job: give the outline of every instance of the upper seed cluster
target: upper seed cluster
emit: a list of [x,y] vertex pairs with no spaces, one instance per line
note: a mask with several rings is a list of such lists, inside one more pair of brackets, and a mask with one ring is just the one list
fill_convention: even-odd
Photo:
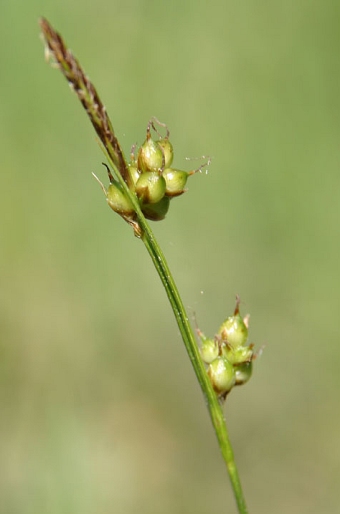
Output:
[[[174,152],[173,147],[169,139],[169,132],[166,125],[154,118],[148,123],[145,142],[135,152],[135,148],[131,153],[131,157],[128,167],[130,181],[128,186],[138,199],[142,211],[145,217],[151,220],[158,221],[164,219],[169,209],[171,199],[184,193],[188,177],[200,170],[202,166],[198,169],[187,172],[172,167]],[[110,184],[107,189],[100,183],[103,190],[106,195],[109,206],[116,212],[128,220],[134,217],[134,209],[132,203],[125,193],[124,189],[108,170]],[[156,129],[155,124],[166,128],[166,136],[162,137]],[[156,138],[151,137],[151,129],[155,132]]]

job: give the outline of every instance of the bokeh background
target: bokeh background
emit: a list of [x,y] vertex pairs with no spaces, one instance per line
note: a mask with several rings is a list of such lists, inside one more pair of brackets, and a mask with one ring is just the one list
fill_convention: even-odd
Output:
[[59,30],[95,84],[111,116],[116,133],[128,155],[131,144],[143,142],[147,121],[153,114],[170,126],[176,166],[190,168],[184,157],[206,155],[214,157],[208,173],[191,177],[188,194],[175,200],[165,221],[152,225],[169,262],[190,315],[195,311],[200,328],[211,336],[233,308],[236,293],[242,297],[242,312],[251,314],[251,339],[257,346],[266,345],[250,384],[233,392],[224,407],[250,513],[311,514],[339,512],[340,448],[339,302],[340,100],[340,3],[303,0],[297,2],[145,1],[13,0],[0,6],[0,117],[1,180],[0,197],[0,514],[97,514],[237,512],[203,399],[162,287],[142,244],[133,236],[130,228],[107,207],[102,193],[90,174],[93,170],[104,180],[103,158],[92,127],[61,74],[45,63],[37,20],[43,14]]

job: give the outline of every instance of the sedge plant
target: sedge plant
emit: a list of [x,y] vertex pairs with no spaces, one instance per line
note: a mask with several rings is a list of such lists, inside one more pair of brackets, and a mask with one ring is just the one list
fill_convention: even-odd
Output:
[[[185,193],[187,180],[204,166],[188,172],[173,167],[174,150],[170,141],[170,135],[166,125],[155,118],[151,119],[147,125],[145,141],[139,148],[133,147],[129,162],[126,160],[105,108],[95,88],[63,40],[46,19],[41,18],[40,25],[45,46],[45,55],[52,65],[61,71],[81,102],[96,132],[109,165],[105,164],[108,178],[107,187],[94,175],[104,194],[109,207],[120,216],[132,227],[134,234],[145,246],[159,275],[169,300],[185,346],[206,402],[221,453],[226,465],[239,514],[247,514],[247,509],[223,412],[223,403],[233,387],[246,383],[251,378],[254,357],[253,345],[247,345],[249,316],[242,318],[239,311],[239,299],[237,298],[234,313],[225,320],[213,338],[208,338],[197,328],[196,333],[200,341],[198,345],[187,314],[167,262],[147,220],[160,221],[164,219],[176,197]],[[166,131],[165,137],[160,134],[159,130]]]

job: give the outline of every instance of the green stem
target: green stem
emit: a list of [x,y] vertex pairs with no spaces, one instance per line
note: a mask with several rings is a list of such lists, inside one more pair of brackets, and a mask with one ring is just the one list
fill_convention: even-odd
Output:
[[135,208],[135,217],[126,219],[132,226],[136,235],[141,238],[149,253],[166,291],[187,351],[204,395],[223,458],[226,464],[237,505],[239,514],[248,514],[237,469],[223,413],[222,408],[214,391],[199,353],[194,334],[175,283],[162,251],[157,242],[140,208],[137,198],[129,188],[130,178],[126,161],[119,143],[114,133],[111,122],[104,106],[95,88],[61,37],[53,28],[46,19],[41,18],[40,24],[46,47],[46,56],[52,58],[53,65],[59,68],[79,98],[102,144],[103,149],[111,165],[116,171],[117,177]]
[[238,508],[240,514],[244,514],[248,513],[239,477],[222,409],[216,394],[213,389],[199,353],[194,334],[188,320],[188,318],[176,285],[163,253],[148,224],[145,219],[143,220],[138,216],[139,222],[143,229],[142,239],[164,286],[176,319],[184,343],[203,393],[205,397],[211,419],[218,441],[220,449],[228,471],[232,487]]

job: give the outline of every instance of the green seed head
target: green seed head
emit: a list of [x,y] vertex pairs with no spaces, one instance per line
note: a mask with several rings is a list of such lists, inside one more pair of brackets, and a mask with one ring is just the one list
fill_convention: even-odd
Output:
[[200,351],[202,359],[206,364],[210,364],[211,363],[217,358],[219,353],[219,349],[217,341],[210,339],[204,338],[206,339],[202,340],[202,345]]
[[157,203],[164,197],[165,193],[166,186],[165,179],[157,172],[153,172],[149,171],[149,172],[142,173],[137,181],[135,188],[136,193],[141,202],[145,204],[152,204]]
[[215,392],[219,395],[224,395],[230,391],[235,384],[235,380],[236,380],[234,367],[232,365],[226,358],[222,357],[218,357],[208,366],[208,374]]
[[248,361],[250,362],[245,362],[234,367],[236,379],[235,385],[242,385],[247,382],[250,378],[252,374],[253,365],[252,361]]
[[146,218],[155,221],[159,221],[164,219],[167,213],[169,208],[170,200],[168,197],[164,196],[159,202],[151,204],[146,204],[141,206],[143,214]]
[[232,316],[228,317],[223,323],[220,328],[218,334],[222,340],[226,342],[233,347],[237,347],[245,344],[247,340],[248,336],[248,329],[242,318],[238,312]]
[[163,170],[162,174],[166,182],[166,195],[172,197],[179,196],[185,192],[184,188],[186,184],[189,175],[187,172],[171,168],[167,168]]
[[166,168],[170,167],[173,161],[174,154],[173,147],[171,143],[167,137],[161,139],[157,142],[158,144],[161,148],[164,155],[164,168]]
[[159,144],[150,137],[148,137],[138,151],[138,169],[142,172],[153,171],[157,171],[161,170],[164,166],[164,159],[163,152]]
[[116,212],[124,216],[128,216],[134,213],[134,208],[128,197],[126,196],[122,186],[118,182],[110,183],[110,184],[107,190],[106,197],[107,195],[107,201],[110,207]]
[[128,164],[128,168],[133,184],[135,185],[138,180],[140,176],[140,173],[135,162],[132,162]]
[[222,355],[228,359],[233,365],[238,365],[247,362],[251,361],[253,357],[253,353],[252,346],[233,346],[226,343],[221,344],[222,351]]

